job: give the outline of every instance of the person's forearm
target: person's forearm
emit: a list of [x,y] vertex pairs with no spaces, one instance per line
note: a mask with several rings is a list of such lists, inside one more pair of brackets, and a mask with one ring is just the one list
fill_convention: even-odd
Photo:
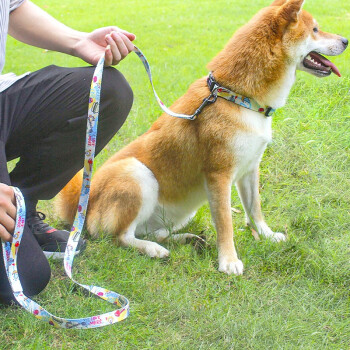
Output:
[[75,45],[86,33],[76,31],[59,22],[37,6],[28,0],[27,0],[10,14],[9,27],[9,34],[18,40],[30,45],[50,50],[58,51],[69,54],[74,55],[74,49]]

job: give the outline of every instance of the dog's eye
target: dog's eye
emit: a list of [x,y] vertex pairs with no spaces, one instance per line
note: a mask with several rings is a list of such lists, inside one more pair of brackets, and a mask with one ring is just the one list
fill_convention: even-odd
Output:
[[318,28],[316,27],[314,27],[313,30],[316,34],[318,32]]

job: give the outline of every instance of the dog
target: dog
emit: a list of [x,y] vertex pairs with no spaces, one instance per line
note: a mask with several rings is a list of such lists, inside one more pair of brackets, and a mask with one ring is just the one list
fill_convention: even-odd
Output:
[[[170,234],[170,231],[177,232],[193,218],[197,210],[208,200],[217,235],[219,271],[229,274],[241,275],[244,267],[235,250],[231,210],[231,186],[235,184],[245,211],[247,224],[257,234],[277,242],[286,240],[285,235],[271,230],[262,216],[259,193],[259,164],[267,144],[272,140],[271,117],[222,98],[217,98],[215,102],[205,107],[194,121],[174,118],[164,113],[158,118],[147,132],[119,151],[98,169],[92,180],[90,199],[87,216],[87,229],[91,235],[97,235],[101,230],[116,237],[118,243],[122,246],[134,247],[151,257],[165,258],[170,252],[158,243],[171,239],[183,242],[188,238],[197,237],[189,233]],[[322,55],[334,56],[340,54],[347,48],[348,40],[340,36],[321,31],[315,19],[302,8],[304,0],[276,0],[269,6],[261,10],[245,25],[236,32],[224,48],[207,66],[218,84],[261,105],[276,109],[284,106],[296,76],[296,70],[302,70],[318,77],[326,77],[333,73],[340,76],[338,68]],[[170,107],[174,112],[192,114],[210,94],[206,76],[194,82],[185,94]],[[72,224],[77,207],[82,180],[79,172],[59,194],[57,205],[60,217]],[[141,239],[146,233],[152,233],[157,242]]]

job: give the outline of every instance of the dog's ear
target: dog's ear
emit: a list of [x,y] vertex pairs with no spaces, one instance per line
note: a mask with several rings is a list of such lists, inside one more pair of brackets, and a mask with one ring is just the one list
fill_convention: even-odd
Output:
[[270,6],[280,6],[286,3],[288,1],[286,0],[274,0],[271,4]]
[[[295,22],[295,24],[298,20],[300,12],[301,12],[304,1],[305,0],[290,0],[282,4],[282,5],[278,12],[279,15],[285,19],[288,23]],[[276,0],[277,3],[278,0]]]

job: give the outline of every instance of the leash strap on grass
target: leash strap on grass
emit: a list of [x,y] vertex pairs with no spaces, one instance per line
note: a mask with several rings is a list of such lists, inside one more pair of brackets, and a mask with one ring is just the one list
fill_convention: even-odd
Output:
[[77,213],[71,230],[64,257],[64,267],[67,274],[72,281],[93,294],[110,303],[119,306],[118,310],[95,316],[75,319],[61,318],[53,315],[25,295],[19,278],[17,264],[17,256],[24,228],[26,215],[25,201],[21,192],[18,188],[14,187],[17,208],[16,225],[12,243],[2,241],[4,265],[14,296],[21,306],[37,318],[54,326],[60,328],[67,328],[84,329],[101,327],[124,320],[129,314],[129,302],[125,297],[114,292],[97,286],[80,284],[72,278],[72,269],[75,253],[84,223],[86,214],[90,190],[90,181],[92,172],[96,141],[100,99],[101,85],[104,61],[104,55],[99,61],[93,75],[90,92],[86,137],[86,142],[84,168],[83,183]]

